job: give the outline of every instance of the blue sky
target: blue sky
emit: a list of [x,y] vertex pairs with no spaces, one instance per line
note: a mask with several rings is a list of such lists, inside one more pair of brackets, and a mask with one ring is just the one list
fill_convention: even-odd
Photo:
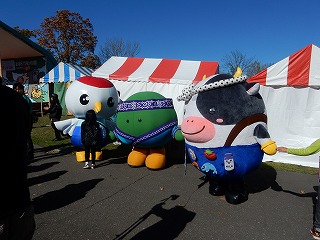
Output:
[[132,42],[137,41],[140,45],[141,50],[137,57],[177,59],[189,60],[220,61],[232,51],[239,51],[249,58],[253,58],[265,64],[275,63],[306,46],[312,43],[320,47],[320,0],[299,1],[295,0],[271,0],[267,1],[247,0],[238,1],[234,0],[201,0],[197,1],[193,0],[93,0],[89,1],[77,0],[47,0],[43,1],[35,0],[12,0],[1,2],[1,20],[11,27],[17,26],[31,30],[39,28],[45,17],[51,17],[56,15],[56,11],[66,9],[72,12],[77,12],[84,18],[89,18],[94,28],[94,34],[98,37],[97,54],[107,38],[116,38],[121,37],[126,41]]

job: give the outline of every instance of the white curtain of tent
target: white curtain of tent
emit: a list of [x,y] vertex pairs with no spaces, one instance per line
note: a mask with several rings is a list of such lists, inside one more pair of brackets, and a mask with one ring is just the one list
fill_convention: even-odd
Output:
[[[292,148],[304,148],[320,137],[320,103],[319,98],[320,94],[320,90],[311,87],[303,88],[285,87],[277,88],[265,86],[261,86],[260,91],[266,106],[268,118],[268,130],[272,138],[277,144],[277,146],[284,146]],[[312,167],[319,167],[319,159],[320,153],[307,156],[299,156],[283,153],[277,153],[271,156],[267,155],[264,156],[264,161],[270,161],[288,163]]]

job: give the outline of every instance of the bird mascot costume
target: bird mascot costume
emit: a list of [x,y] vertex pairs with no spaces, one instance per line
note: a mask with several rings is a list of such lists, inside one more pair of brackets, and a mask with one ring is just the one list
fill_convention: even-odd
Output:
[[[112,82],[107,79],[89,76],[79,77],[79,79],[72,83],[66,92],[65,101],[67,109],[74,117],[66,120],[59,121],[54,123],[57,129],[63,132],[63,134],[71,136],[71,143],[79,149],[76,153],[77,162],[85,161],[83,146],[81,139],[81,125],[85,118],[85,115],[88,110],[92,109],[96,112],[97,120],[100,126],[101,138],[100,147],[103,147],[112,141],[113,131],[115,128],[115,123],[107,119],[116,113],[118,102],[118,93]],[[101,150],[96,152],[96,160],[101,160],[102,154]]]
[[266,109],[262,98],[259,93],[260,85],[257,83],[246,83],[247,76],[225,74],[217,74],[204,79],[196,85],[185,88],[180,96],[178,96],[178,101],[185,101],[183,121],[181,127],[182,133],[185,139],[186,151],[186,156],[198,170],[204,173],[209,182],[209,193],[215,196],[225,195],[226,201],[232,204],[238,204],[248,200],[248,193],[245,187],[244,178],[249,172],[258,168],[262,162],[264,153],[271,155],[276,154],[276,146],[275,142],[271,140],[267,128],[267,120]]
[[125,144],[132,145],[133,149],[128,156],[127,160],[128,166],[137,167],[145,166],[150,169],[157,170],[164,168],[166,163],[166,152],[165,145],[172,139],[179,141],[183,141],[183,137],[180,129],[177,125],[177,116],[174,108],[172,99],[165,97],[158,93],[149,91],[135,93],[125,101],[119,103],[117,116],[116,119],[116,128],[114,132],[117,139]]

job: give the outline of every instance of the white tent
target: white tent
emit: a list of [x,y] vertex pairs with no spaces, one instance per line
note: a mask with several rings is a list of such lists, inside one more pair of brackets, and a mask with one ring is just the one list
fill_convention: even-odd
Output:
[[[278,146],[285,146],[295,148],[302,148],[307,146],[320,137],[320,48],[311,44],[271,66],[254,76],[248,79],[248,82],[258,82],[262,85],[260,92],[266,105],[268,117],[268,130],[273,140],[275,140]],[[296,156],[284,153],[278,153],[272,156],[265,155],[264,161],[271,161],[295,164],[304,166],[319,167],[319,159],[320,153],[308,156]]]
[[173,99],[174,106],[177,113],[179,125],[182,123],[183,113],[184,102],[177,102],[177,97],[187,85],[201,81],[204,76],[210,76],[218,73],[219,69],[218,62],[195,61],[183,60],[159,59],[147,58],[117,57],[113,56],[108,60],[99,68],[92,73],[92,76],[105,78],[111,81],[120,92],[120,98],[125,100],[130,96],[135,93],[143,91],[153,91],[162,94],[164,97]]

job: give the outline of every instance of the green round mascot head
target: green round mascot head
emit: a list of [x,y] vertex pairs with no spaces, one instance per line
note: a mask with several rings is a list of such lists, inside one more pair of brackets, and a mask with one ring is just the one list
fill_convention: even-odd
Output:
[[166,98],[160,94],[155,92],[146,91],[134,94],[125,101],[118,104],[118,111],[116,119],[116,123],[115,136],[123,143],[128,144],[133,146],[133,149],[128,156],[128,164],[133,167],[145,166],[152,170],[161,169],[165,166],[166,158],[165,144],[169,142],[172,139],[181,141],[183,138],[181,131],[177,125],[178,122],[172,99]]
[[115,132],[118,138],[125,144],[131,144],[136,147],[143,148],[154,148],[163,146],[172,139],[172,130],[177,124],[177,116],[173,106],[173,100],[165,97],[158,93],[149,91],[135,93],[125,101],[119,103],[116,121],[117,128]]

